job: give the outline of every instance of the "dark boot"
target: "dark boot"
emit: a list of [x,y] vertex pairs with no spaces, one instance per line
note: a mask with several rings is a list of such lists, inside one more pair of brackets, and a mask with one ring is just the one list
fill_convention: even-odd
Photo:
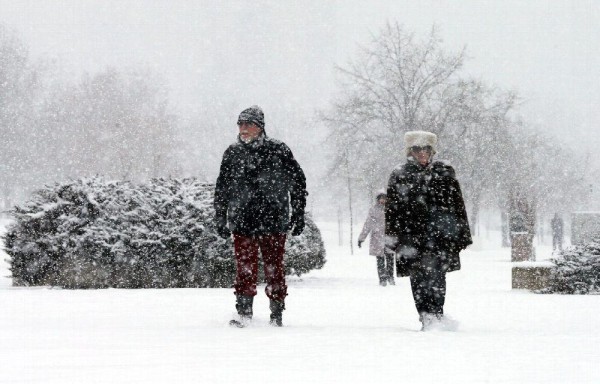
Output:
[[236,295],[236,309],[240,318],[234,319],[230,321],[230,325],[242,328],[248,325],[253,315],[253,296]]
[[285,306],[284,302],[280,301],[270,300],[270,308],[271,312],[270,319],[270,324],[273,326],[281,327],[282,325],[282,313],[284,309],[285,311]]

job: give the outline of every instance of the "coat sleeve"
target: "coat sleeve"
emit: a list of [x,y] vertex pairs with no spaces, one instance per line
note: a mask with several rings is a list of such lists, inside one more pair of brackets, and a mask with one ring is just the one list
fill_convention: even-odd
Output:
[[224,226],[227,221],[227,212],[229,201],[231,196],[232,178],[232,157],[231,148],[228,148],[224,154],[221,163],[219,175],[216,182],[214,198],[215,217],[218,225]]
[[399,211],[401,203],[398,188],[397,177],[397,173],[395,170],[390,176],[388,183],[387,192],[387,201],[385,207],[385,232],[386,236],[392,236],[397,238],[399,234],[397,223],[397,219],[399,215]]
[[282,144],[283,157],[286,165],[286,171],[288,174],[290,182],[290,204],[292,208],[292,216],[305,216],[306,197],[308,193],[306,189],[306,180],[304,172],[294,157],[291,150],[284,144]]
[[361,232],[358,239],[359,241],[363,242],[372,230],[374,225],[376,224],[376,219],[374,215],[374,210],[372,207],[369,211],[369,212],[368,216],[364,224]]
[[459,249],[465,249],[468,245],[472,244],[472,238],[465,205],[461,190],[460,185],[458,181],[455,177],[452,177],[452,181],[450,186],[452,193],[455,213],[457,217],[457,221],[459,226],[458,231],[458,241],[457,245]]
[[405,179],[402,177],[404,170],[398,169],[391,174],[388,184],[387,195],[387,200],[385,208],[385,229],[386,241],[392,241],[398,244],[409,246],[416,246],[414,239],[414,235],[411,230],[407,214],[410,210],[410,203],[408,193],[409,189]]

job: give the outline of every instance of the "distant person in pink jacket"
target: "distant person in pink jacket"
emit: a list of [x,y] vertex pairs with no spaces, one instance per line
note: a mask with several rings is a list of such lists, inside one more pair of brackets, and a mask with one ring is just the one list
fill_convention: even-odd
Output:
[[376,202],[374,206],[370,208],[369,213],[358,239],[358,247],[360,248],[369,234],[371,235],[370,241],[369,254],[375,256],[377,261],[377,270],[379,278],[379,284],[384,287],[388,284],[395,285],[394,276],[394,254],[390,252],[384,252],[385,248],[385,206],[387,199],[387,195],[383,192],[379,192],[376,197]]

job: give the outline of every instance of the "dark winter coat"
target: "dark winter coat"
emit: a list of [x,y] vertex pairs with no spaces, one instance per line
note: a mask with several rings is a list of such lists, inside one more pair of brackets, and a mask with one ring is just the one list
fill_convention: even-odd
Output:
[[[393,248],[398,249],[403,246],[412,247],[417,251],[417,258],[425,252],[432,252],[445,259],[442,267],[448,272],[460,269],[459,251],[467,247],[472,241],[464,202],[459,184],[452,166],[442,161],[436,161],[424,167],[412,160],[393,171],[389,180],[387,194],[388,199],[385,212],[386,236],[394,242]],[[398,274],[402,276],[408,276],[408,270],[399,265]]]
[[363,226],[363,228],[358,238],[359,242],[363,242],[370,233],[371,236],[369,250],[369,254],[375,256],[381,256],[384,254],[385,236],[385,220],[384,205],[377,203],[372,207],[370,208],[368,216]]
[[552,232],[554,237],[562,237],[563,235],[563,220],[559,217],[555,217],[551,220],[551,224]]
[[223,225],[227,222],[231,232],[246,235],[287,232],[289,226],[290,204],[292,208],[292,215],[304,216],[307,195],[305,176],[300,166],[293,156],[291,150],[283,142],[266,137],[263,133],[257,140],[250,143],[244,143],[240,140],[228,147],[223,156],[215,190],[214,206],[216,213],[217,223]]

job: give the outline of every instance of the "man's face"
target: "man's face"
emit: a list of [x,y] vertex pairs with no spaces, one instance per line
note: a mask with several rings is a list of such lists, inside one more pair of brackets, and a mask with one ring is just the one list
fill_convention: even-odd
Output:
[[250,122],[242,122],[238,124],[239,130],[240,139],[247,143],[252,141],[259,136],[261,132],[261,128]]
[[422,147],[412,147],[411,150],[411,155],[419,164],[424,165],[422,166],[427,165],[431,157],[432,149],[430,146],[426,146]]

